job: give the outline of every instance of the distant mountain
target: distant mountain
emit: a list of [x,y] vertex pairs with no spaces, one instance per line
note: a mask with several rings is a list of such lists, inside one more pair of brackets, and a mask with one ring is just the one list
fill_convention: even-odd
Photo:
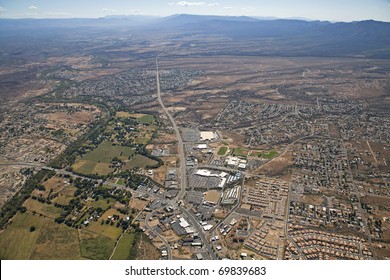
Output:
[[[247,17],[227,17],[209,16],[178,15],[161,19],[156,27],[162,31],[169,28],[183,34],[197,34],[224,35],[237,40],[254,40],[275,39],[275,44],[279,43],[283,45],[290,44],[296,49],[294,55],[353,56],[380,57],[390,58],[390,23],[370,20],[347,23],[341,22],[337,23],[333,23],[326,21],[310,21],[287,19],[266,20]],[[302,52],[298,51],[301,46]],[[274,55],[281,55],[275,52]],[[279,45],[275,45],[276,50]]]
[[[119,32],[126,34],[136,31],[139,36],[158,36],[159,40],[192,36],[198,34],[216,37],[220,36],[227,37],[234,41],[244,41],[258,42],[256,48],[244,50],[246,55],[303,56],[337,56],[390,58],[390,23],[370,20],[346,23],[342,22],[334,23],[323,21],[313,21],[290,19],[273,19],[255,18],[243,16],[239,17],[227,16],[207,16],[180,14],[162,18],[143,16],[111,16],[95,19],[42,19],[0,20],[0,39],[9,36],[17,36],[17,34],[23,34],[30,37],[36,34],[43,36],[76,36],[73,30],[77,30],[80,37],[82,30],[86,33],[108,31],[112,34]],[[212,50],[215,55],[219,50]]]
[[236,16],[209,16],[197,15],[181,14],[177,14],[160,19],[159,23],[157,23],[163,26],[174,26],[192,24],[201,24],[205,22],[216,21],[242,22],[255,22],[259,20],[259,19],[254,18],[245,16],[234,17]]

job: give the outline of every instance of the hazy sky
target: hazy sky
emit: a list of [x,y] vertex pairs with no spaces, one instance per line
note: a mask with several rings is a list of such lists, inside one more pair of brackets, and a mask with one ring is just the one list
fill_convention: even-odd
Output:
[[371,19],[390,22],[390,0],[241,0],[237,1],[229,0],[193,1],[149,0],[38,0],[0,0],[0,18],[37,18],[100,17],[108,15],[147,15],[164,16],[183,13],[192,14],[247,16],[270,16],[283,18],[298,17],[313,19],[336,21],[350,21]]

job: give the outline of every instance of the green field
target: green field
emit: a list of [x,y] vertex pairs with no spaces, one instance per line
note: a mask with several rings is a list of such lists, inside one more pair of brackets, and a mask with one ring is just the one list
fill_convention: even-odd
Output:
[[126,179],[120,178],[116,181],[116,184],[124,186],[126,185],[125,180]]
[[143,115],[142,117],[138,118],[138,121],[145,124],[149,124],[153,123],[155,119],[153,115]]
[[[103,199],[105,198],[101,198],[98,200],[94,200],[92,201],[90,206],[94,208],[100,208],[104,210],[105,211],[111,207],[115,202],[116,201],[112,198],[111,198]],[[108,204],[107,202],[108,200]]]
[[96,222],[91,222],[89,226],[87,228],[88,230],[103,236],[116,240],[122,233],[122,228],[120,227],[116,227],[116,225],[105,224],[104,222],[103,226],[100,221],[94,221]]
[[158,162],[154,160],[149,158],[142,155],[136,154],[138,155],[134,156],[129,162],[128,161],[124,167],[125,170],[130,170],[137,167],[141,168],[145,168],[148,166],[153,166],[157,164],[158,164]]
[[115,252],[112,258],[114,260],[125,260],[129,259],[129,254],[134,242],[135,238],[135,234],[133,233],[125,233],[121,239],[118,244]]
[[217,154],[221,156],[225,155],[228,149],[228,147],[224,146],[222,147],[220,147],[217,153]]
[[[79,243],[77,230],[66,226],[62,224],[56,224],[53,220],[27,212],[22,214],[18,213],[14,218],[11,224],[0,235],[0,259],[15,259],[19,260],[34,259],[70,259],[74,260],[81,259],[79,247]],[[32,232],[31,227],[36,227]]]
[[262,157],[268,159],[270,159],[278,155],[278,153],[276,151],[272,150],[266,153],[262,153]]
[[110,141],[105,141],[100,144],[97,148],[90,152],[86,154],[81,158],[78,158],[76,162],[72,167],[74,171],[79,173],[86,174],[91,174],[106,175],[114,171],[114,169],[110,167],[111,162],[114,157],[116,157],[122,160],[126,160],[134,154],[134,149],[130,147],[114,145]]
[[107,141],[103,141],[97,148],[83,156],[82,160],[86,160],[94,162],[99,162],[110,163],[114,157],[117,157],[122,160],[125,160],[130,156],[134,154],[134,149],[130,147],[116,145],[114,146],[111,142]]
[[235,156],[239,156],[246,157],[248,154],[248,150],[245,150],[247,149],[240,147],[236,147],[238,148],[234,148],[232,152],[232,155]]
[[86,230],[81,230],[80,237],[80,244],[81,254],[84,258],[100,260],[105,260],[109,259],[115,245],[116,240],[93,233]]
[[[36,240],[41,230],[45,223],[46,218],[26,212],[22,214],[18,213],[13,219],[11,224],[5,230],[0,233],[0,259],[4,260],[11,259],[21,260],[30,259],[31,254]],[[30,232],[30,227],[35,226],[35,231]]]

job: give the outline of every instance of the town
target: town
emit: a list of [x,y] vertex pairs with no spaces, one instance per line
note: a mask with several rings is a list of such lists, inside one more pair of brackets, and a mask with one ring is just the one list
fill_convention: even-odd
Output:
[[[351,58],[248,57],[225,54],[206,56],[196,48],[177,54],[186,44],[172,40],[157,44],[137,42],[135,56],[128,59],[129,49],[115,49],[104,60],[99,50],[94,55],[58,58],[54,65],[34,65],[46,69],[39,74],[40,93],[4,106],[0,121],[0,205],[2,209],[0,219],[0,259],[176,259],[212,260],[221,259],[246,260],[331,260],[335,259],[356,260],[390,259],[390,167],[390,116],[388,108],[389,68],[387,60]],[[209,37],[204,44],[211,49],[217,49],[219,44]],[[24,250],[14,250],[22,242]]]

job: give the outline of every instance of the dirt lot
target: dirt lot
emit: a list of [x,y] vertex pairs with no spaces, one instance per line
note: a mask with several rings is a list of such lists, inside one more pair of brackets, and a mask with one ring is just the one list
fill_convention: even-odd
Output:
[[141,234],[139,241],[137,245],[137,255],[136,259],[139,260],[158,260],[160,257],[160,253],[158,250],[147,237],[143,234]]
[[142,211],[144,208],[148,203],[148,201],[142,200],[135,198],[132,197],[129,203],[129,208],[131,209],[135,209],[139,211]]

